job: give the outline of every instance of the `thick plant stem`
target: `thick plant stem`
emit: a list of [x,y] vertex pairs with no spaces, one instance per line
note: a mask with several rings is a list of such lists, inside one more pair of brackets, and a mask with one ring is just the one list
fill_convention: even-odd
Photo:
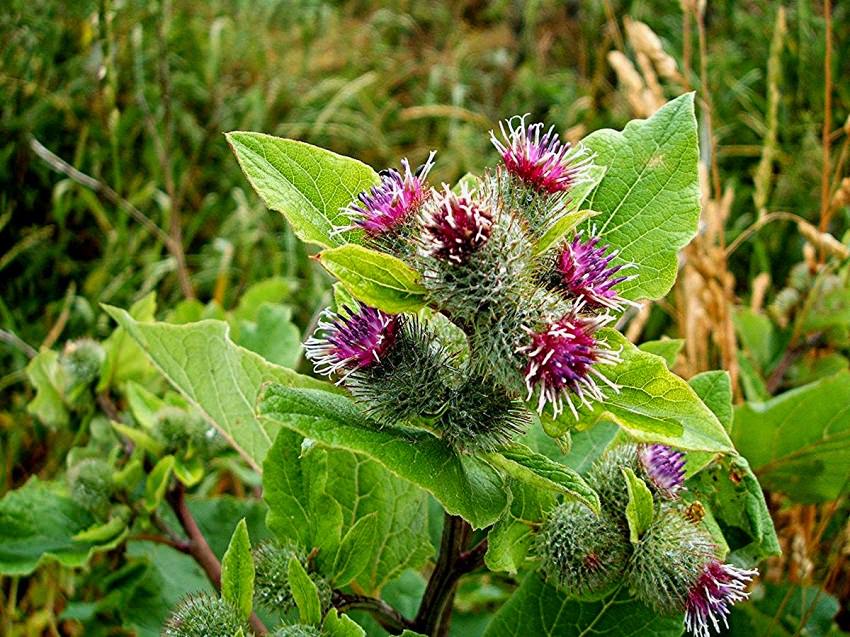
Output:
[[414,624],[415,630],[431,637],[443,637],[448,634],[451,612],[458,581],[461,576],[479,567],[483,561],[483,556],[486,551],[486,539],[469,551],[465,550],[472,530],[469,524],[460,517],[445,514],[440,550],[437,562],[425,590]]

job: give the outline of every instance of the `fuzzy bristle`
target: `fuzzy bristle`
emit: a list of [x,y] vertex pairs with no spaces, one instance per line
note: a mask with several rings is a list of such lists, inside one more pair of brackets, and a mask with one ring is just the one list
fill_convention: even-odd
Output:
[[238,610],[222,599],[206,594],[201,594],[188,597],[181,601],[165,623],[162,633],[163,637],[193,637],[230,636],[235,635],[241,630],[246,637],[253,634],[246,622],[242,619]]
[[614,588],[621,580],[628,558],[629,544],[617,524],[604,514],[598,516],[585,506],[574,502],[568,502],[558,506],[548,514],[537,538],[537,551],[541,559],[541,569],[550,581],[568,594],[576,596],[599,596]]

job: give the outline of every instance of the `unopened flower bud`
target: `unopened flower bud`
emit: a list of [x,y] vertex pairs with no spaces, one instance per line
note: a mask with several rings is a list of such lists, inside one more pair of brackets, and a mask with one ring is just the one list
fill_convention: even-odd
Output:
[[321,633],[316,627],[304,624],[295,624],[293,625],[283,626],[274,633],[273,633],[272,637],[320,637]]
[[598,516],[585,506],[574,502],[568,502],[560,505],[550,512],[541,529],[537,539],[542,571],[550,581],[567,593],[575,596],[590,597],[602,596],[617,586],[621,579],[628,559],[629,544],[620,527],[604,513]]
[[306,567],[306,558],[301,550],[294,544],[282,544],[275,542],[264,542],[255,546],[252,552],[255,568],[255,584],[254,593],[256,603],[267,610],[284,614],[291,610],[294,606],[294,601],[288,579],[288,567],[290,559],[294,556]]
[[235,635],[241,630],[246,637],[252,634],[248,625],[242,619],[238,610],[225,601],[208,594],[201,594],[188,597],[181,601],[166,622],[162,633],[164,637],[191,637],[230,636]]
[[85,458],[70,468],[67,476],[70,488],[71,496],[76,502],[97,516],[105,517],[109,507],[110,498],[113,492],[112,467],[104,460],[97,458]]

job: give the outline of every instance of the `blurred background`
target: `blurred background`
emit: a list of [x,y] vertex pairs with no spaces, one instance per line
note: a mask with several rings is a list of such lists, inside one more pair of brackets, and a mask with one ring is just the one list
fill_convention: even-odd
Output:
[[[685,91],[697,91],[703,166],[703,218],[700,235],[684,253],[679,282],[667,298],[640,308],[625,328],[631,340],[683,338],[673,369],[686,377],[707,369],[729,369],[738,401],[761,402],[848,369],[850,301],[846,267],[850,221],[850,3],[807,0],[623,0],[441,1],[203,0],[3,0],[0,16],[0,439],[3,453],[0,494],[23,484],[29,476],[55,474],[74,432],[50,428],[26,407],[35,395],[25,367],[36,352],[81,337],[106,338],[114,328],[98,304],[128,307],[155,291],[159,318],[181,321],[210,317],[232,320],[246,294],[262,289],[286,309],[290,337],[297,341],[329,298],[329,282],[277,213],[268,212],[246,183],[223,137],[225,130],[251,130],[300,139],[360,159],[378,169],[397,165],[401,156],[420,164],[431,149],[439,149],[432,181],[452,182],[497,160],[487,134],[501,119],[520,112],[553,125],[574,142],[599,127],[619,128]],[[826,497],[796,496],[776,487],[769,497],[785,554],[766,568],[767,594],[746,613],[770,619],[771,635],[837,634],[833,621],[850,630],[850,539],[846,483]],[[27,586],[0,577],[7,634],[54,634],[66,601],[81,592],[54,574]],[[850,463],[847,433],[829,443],[843,451],[829,461]],[[37,610],[50,616],[44,623],[22,628]],[[771,468],[754,469],[769,489]],[[298,355],[282,354],[291,365],[304,365]],[[70,619],[61,630],[77,635]]]

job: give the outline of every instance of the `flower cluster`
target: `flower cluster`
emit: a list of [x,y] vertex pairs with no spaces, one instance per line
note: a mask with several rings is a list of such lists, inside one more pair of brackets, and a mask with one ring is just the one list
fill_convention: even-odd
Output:
[[624,302],[616,288],[628,278],[620,272],[626,265],[597,236],[566,238],[541,253],[535,246],[543,230],[569,211],[571,189],[586,179],[593,157],[584,147],[563,142],[554,129],[526,123],[526,117],[516,117],[501,123],[502,140],[490,133],[503,165],[455,188],[431,189],[426,180],[434,164],[434,152],[416,172],[403,160],[401,170],[382,171],[379,184],[360,195],[345,211],[353,228],[363,230],[367,244],[400,258],[419,273],[430,305],[464,334],[466,347],[444,347],[429,318],[395,315],[358,303],[326,314],[304,347],[317,372],[337,377],[377,422],[387,424],[402,423],[429,428],[459,450],[491,450],[510,442],[525,430],[530,419],[523,397],[539,412],[549,409],[556,418],[566,409],[575,416],[618,389],[599,368],[619,362],[619,353],[609,346],[598,330],[612,321]]
[[[684,488],[684,454],[665,445],[628,443],[616,446],[596,461],[586,477],[600,497],[601,513],[597,516],[584,506],[571,503],[559,505],[549,515],[538,536],[537,545],[543,572],[554,583],[572,595],[603,595],[624,580],[634,595],[663,615],[684,613],[686,629],[697,637],[708,637],[712,628],[717,632],[726,622],[732,605],[747,598],[747,585],[758,572],[723,563],[718,557],[718,549],[709,533],[691,513],[693,505],[683,506],[679,497]],[[634,544],[625,513],[629,497],[623,469],[629,469],[646,482],[655,496],[654,519]],[[610,553],[618,557],[612,562],[603,558]]]

